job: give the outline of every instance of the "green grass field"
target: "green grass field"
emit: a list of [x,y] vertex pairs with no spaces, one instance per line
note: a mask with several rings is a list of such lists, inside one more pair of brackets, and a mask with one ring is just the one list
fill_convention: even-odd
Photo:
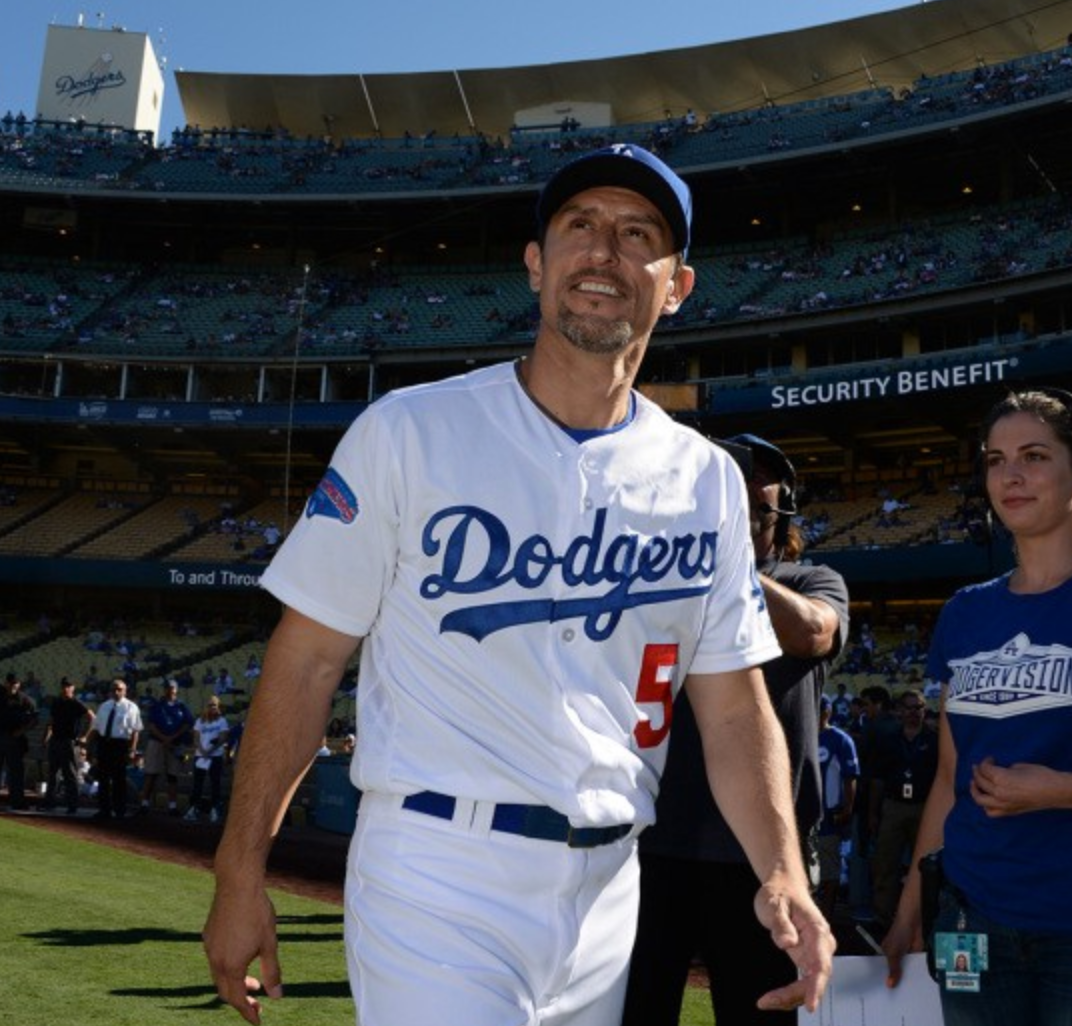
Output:
[[687,988],[684,995],[681,1017],[679,1021],[679,1026],[716,1026],[708,992],[695,988]]
[[[0,1018],[11,1026],[197,1026],[213,1022],[239,1024],[240,1016],[217,1002],[200,945],[200,932],[212,890],[209,874],[126,853],[3,818],[0,822],[0,851],[4,852],[0,886]],[[343,954],[341,908],[276,892],[286,997],[270,1006],[264,1017],[266,1023],[312,1026],[354,1023]]]
[[[217,1002],[202,953],[199,934],[212,889],[209,874],[71,838],[5,817],[0,819],[0,1017],[6,1026],[196,1026],[242,1023],[238,1014]],[[263,1019],[269,1026],[349,1026],[354,1020],[343,954],[341,908],[273,891],[278,916],[286,998],[267,1006]],[[681,1026],[712,1026],[713,1020],[705,992],[688,991]]]

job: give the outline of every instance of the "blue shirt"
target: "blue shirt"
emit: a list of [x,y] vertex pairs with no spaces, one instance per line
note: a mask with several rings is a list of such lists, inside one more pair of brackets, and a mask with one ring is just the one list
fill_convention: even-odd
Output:
[[943,609],[936,626],[928,661],[928,674],[946,685],[946,714],[957,752],[954,805],[945,823],[943,864],[947,875],[985,915],[1014,928],[1069,934],[1072,929],[1072,886],[1069,881],[1069,861],[1072,850],[1072,809],[1053,809],[989,819],[970,795],[972,766],[990,756],[1000,767],[1029,762],[1072,774],[1072,580],[1043,594],[1012,594],[1007,575],[959,590]]
[[855,744],[851,736],[836,726],[828,726],[819,733],[819,759],[823,799],[823,814],[820,826],[820,835],[839,834],[842,828],[834,823],[834,814],[840,810],[844,800],[845,782],[859,777],[859,764]]
[[178,736],[177,741],[181,743],[190,743],[189,731],[193,726],[194,718],[188,707],[182,702],[178,700],[171,702],[165,699],[158,699],[149,710],[149,723],[166,736],[171,736],[185,726],[184,734]]

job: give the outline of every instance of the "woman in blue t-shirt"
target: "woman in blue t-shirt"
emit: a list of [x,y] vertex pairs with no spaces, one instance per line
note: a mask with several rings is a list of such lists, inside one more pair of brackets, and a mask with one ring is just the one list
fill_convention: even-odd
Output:
[[927,674],[942,683],[939,770],[925,809],[910,871],[894,922],[882,945],[889,959],[889,986],[899,982],[903,954],[923,949],[919,857],[941,847],[944,878],[932,940],[945,1026],[1072,1026],[1072,395],[1053,388],[1011,393],[991,410],[983,425],[982,459],[987,500],[1013,538],[1018,564],[1009,574],[959,590],[942,610],[929,653]]

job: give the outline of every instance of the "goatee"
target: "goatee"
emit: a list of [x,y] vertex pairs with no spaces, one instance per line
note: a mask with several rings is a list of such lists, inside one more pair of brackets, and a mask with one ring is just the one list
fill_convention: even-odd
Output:
[[632,340],[633,332],[631,322],[624,320],[610,320],[592,315],[580,315],[562,306],[559,311],[557,330],[580,351],[596,354],[612,354],[624,351]]

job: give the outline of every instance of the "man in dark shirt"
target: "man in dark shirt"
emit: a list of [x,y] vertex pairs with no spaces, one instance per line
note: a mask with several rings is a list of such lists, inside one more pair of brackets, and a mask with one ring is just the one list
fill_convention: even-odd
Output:
[[[691,960],[698,954],[707,968],[716,1021],[734,1026],[796,1026],[797,1012],[760,1011],[756,999],[793,969],[789,958],[754,921],[753,903],[760,884],[713,798],[704,767],[700,737],[692,709],[683,692],[674,703],[669,752],[656,808],[656,822],[640,835],[641,896],[637,935],[631,963],[623,1026],[676,1026]],[[796,473],[789,459],[773,444],[752,435],[740,435],[727,441],[749,452],[746,468],[757,575],[783,655],[763,666],[766,683],[789,745],[795,811],[802,840],[807,843],[822,818],[822,798],[818,748],[820,699],[828,671],[849,633],[848,589],[841,575],[827,566],[802,564],[803,536],[793,521]]]
[[92,725],[94,718],[94,712],[74,695],[75,685],[65,676],[60,682],[60,694],[51,701],[49,719],[46,725],[44,739],[48,756],[48,770],[45,806],[50,809],[56,806],[58,797],[58,782],[62,777],[68,815],[77,814],[78,808],[79,784],[77,774],[77,746]]
[[872,861],[873,905],[876,917],[884,929],[891,924],[900,896],[904,854],[912,851],[922,816],[923,807],[936,775],[938,760],[938,734],[925,721],[926,704],[921,690],[909,689],[899,695],[895,706],[900,718],[900,730],[876,738],[871,765],[870,796],[870,833],[874,840]]
[[22,682],[15,673],[8,673],[0,697],[0,773],[6,768],[9,800],[9,807],[13,810],[26,809],[24,760],[28,747],[27,733],[37,719],[36,707],[32,700],[22,692]]

